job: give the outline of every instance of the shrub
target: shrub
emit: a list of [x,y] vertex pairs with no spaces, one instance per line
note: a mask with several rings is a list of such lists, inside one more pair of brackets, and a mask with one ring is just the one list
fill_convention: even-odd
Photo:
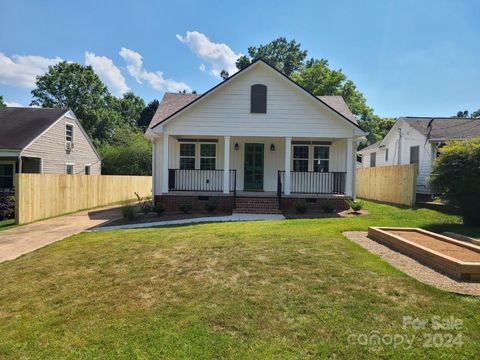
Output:
[[209,199],[207,203],[205,204],[205,208],[208,212],[212,212],[216,210],[218,206],[219,202],[217,199]]
[[159,215],[163,213],[165,209],[164,205],[162,203],[158,203],[152,206],[152,211],[153,211]]
[[333,213],[335,211],[335,207],[333,205],[330,201],[326,200],[327,201],[322,202],[321,206],[322,210],[326,213]]
[[354,212],[357,213],[361,210],[363,209],[364,205],[363,201],[359,200],[346,200],[347,203]]
[[123,218],[129,221],[131,221],[135,220],[136,215],[136,211],[134,206],[126,204],[122,208],[122,214]]
[[135,191],[135,196],[136,196],[138,201],[140,205],[140,211],[145,214],[147,214],[152,211],[152,203],[151,196],[148,196],[142,197],[136,192]]
[[440,195],[442,199],[459,208],[461,214],[465,225],[480,225],[480,137],[465,141],[454,141],[448,142],[440,149],[438,158],[434,161],[432,173],[429,179],[430,184],[436,193]]
[[294,207],[296,211],[296,213],[301,214],[305,214],[307,210],[307,204],[306,202],[302,200],[303,201],[297,201],[294,203]]
[[185,203],[180,205],[179,205],[178,209],[182,212],[186,214],[187,214],[193,209],[193,205],[190,203]]
[[0,220],[11,219],[15,218],[15,197],[13,196],[7,195],[9,196],[0,196]]

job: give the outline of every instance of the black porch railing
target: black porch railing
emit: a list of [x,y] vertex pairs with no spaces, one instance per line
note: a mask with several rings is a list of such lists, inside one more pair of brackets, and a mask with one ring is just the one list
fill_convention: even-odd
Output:
[[[197,169],[193,170],[169,169],[169,180],[168,184],[169,191],[189,191],[212,192],[223,192],[223,179],[224,171],[220,169],[218,170],[201,170]],[[234,169],[229,171],[230,177],[229,191],[236,193],[236,170]]]
[[[290,171],[290,189],[291,193],[327,194],[345,194],[345,188],[346,172],[314,172],[312,171],[302,172]],[[281,194],[284,190],[285,171],[279,171],[278,178],[277,193]]]

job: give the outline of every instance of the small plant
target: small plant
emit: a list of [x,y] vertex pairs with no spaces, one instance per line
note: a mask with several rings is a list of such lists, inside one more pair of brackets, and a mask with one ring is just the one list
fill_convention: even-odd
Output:
[[306,202],[302,200],[303,201],[297,201],[294,203],[294,207],[296,211],[296,213],[301,214],[305,214],[307,210],[307,204]]
[[152,211],[158,214],[159,215],[163,213],[165,209],[164,205],[161,203],[156,203],[156,204],[152,206]]
[[347,198],[346,202],[350,207],[353,211],[355,213],[359,213],[359,211],[363,209],[364,205],[363,201],[359,200],[348,200]]
[[321,205],[322,210],[326,213],[333,213],[335,211],[335,207],[333,205],[330,201],[326,200]]
[[142,197],[136,192],[135,191],[135,196],[136,196],[138,201],[140,205],[140,212],[147,214],[152,211],[152,200],[151,196],[148,196]]
[[208,212],[212,212],[216,210],[218,206],[219,202],[217,199],[209,199],[207,203],[205,204],[205,208]]
[[186,214],[187,214],[193,209],[193,205],[190,203],[184,203],[180,205],[179,205],[178,209],[182,212]]
[[131,205],[130,205],[126,202],[124,206],[122,208],[122,214],[123,218],[129,221],[131,221],[135,220],[136,214],[135,206]]

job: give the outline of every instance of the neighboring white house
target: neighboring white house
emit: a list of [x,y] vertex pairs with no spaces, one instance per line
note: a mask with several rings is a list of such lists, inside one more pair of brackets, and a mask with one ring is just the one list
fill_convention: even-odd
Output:
[[101,174],[101,160],[88,136],[73,112],[69,109],[49,108],[31,108],[7,107],[0,110],[0,192],[9,192],[13,189],[15,182],[15,173],[75,174]]
[[238,208],[237,198],[257,198],[259,202],[268,203],[267,198],[279,199],[278,206],[282,207],[291,205],[289,199],[301,197],[341,199],[354,197],[356,147],[358,142],[365,134],[359,127],[354,117],[341,97],[316,97],[262,60],[258,60],[202,95],[166,93],[145,135],[153,141],[153,179],[155,200],[164,202],[171,207],[187,199],[197,206],[206,198],[217,197],[225,208]]
[[463,140],[480,136],[480,119],[462,118],[451,117],[447,118],[427,117],[400,117],[382,141],[373,144],[357,152],[362,157],[362,167],[369,167],[416,163],[418,172],[417,179],[417,194],[431,194],[427,179],[432,169],[432,162],[437,156],[438,150],[446,140]]

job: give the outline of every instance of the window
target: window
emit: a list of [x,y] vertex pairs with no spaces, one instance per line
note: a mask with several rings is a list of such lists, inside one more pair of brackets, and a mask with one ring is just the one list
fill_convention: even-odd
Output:
[[267,87],[264,85],[260,84],[256,84],[251,86],[251,113],[266,113],[267,103]]
[[187,170],[191,170],[195,169],[195,150],[196,144],[194,143],[181,143],[180,146],[180,169]]
[[85,165],[84,171],[85,175],[91,175],[91,165]]
[[313,170],[316,172],[328,172],[329,170],[329,147],[325,146],[314,146],[314,155]]
[[74,129],[72,124],[66,124],[65,129],[65,141],[69,142],[73,142],[73,133]]
[[294,146],[293,149],[293,171],[304,172],[308,171],[309,148],[308,144],[305,146]]
[[370,167],[375,167],[376,165],[376,153],[374,152],[370,154]]
[[14,185],[14,165],[12,164],[0,164],[0,189],[12,189]]
[[74,166],[73,164],[66,164],[66,174],[70,174],[71,175],[73,174]]
[[387,147],[385,150],[385,162],[388,162],[389,150]]
[[200,144],[200,169],[203,170],[215,170],[216,162],[216,144]]
[[418,173],[419,155],[419,146],[414,146],[410,147],[410,164],[417,164],[417,173]]

